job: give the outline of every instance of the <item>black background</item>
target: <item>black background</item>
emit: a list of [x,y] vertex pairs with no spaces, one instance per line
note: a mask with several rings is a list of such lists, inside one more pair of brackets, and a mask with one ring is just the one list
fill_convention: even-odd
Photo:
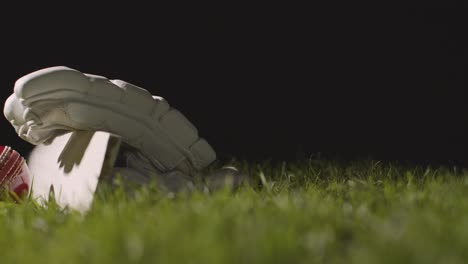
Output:
[[[368,157],[383,160],[397,160],[424,163],[440,163],[464,166],[468,164],[467,140],[466,67],[467,51],[465,19],[466,8],[381,10],[369,12],[365,10],[291,11],[231,12],[178,13],[162,18],[157,14],[124,8],[118,11],[104,10],[87,7],[85,12],[56,12],[52,15],[35,12],[27,15],[10,10],[3,10],[0,70],[1,101],[12,92],[15,80],[28,73],[46,67],[64,65],[85,72],[128,81],[166,99],[188,117],[222,157],[234,156],[247,159],[294,160],[318,153],[330,158],[353,159]],[[5,119],[1,124],[3,138],[0,144],[12,146],[25,153],[32,147],[20,139]]]

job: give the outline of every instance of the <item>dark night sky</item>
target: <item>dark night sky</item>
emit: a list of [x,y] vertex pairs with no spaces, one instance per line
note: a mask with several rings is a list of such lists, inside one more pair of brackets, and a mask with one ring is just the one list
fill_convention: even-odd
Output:
[[[368,12],[347,10],[296,14],[279,12],[267,14],[232,15],[210,14],[195,16],[176,15],[170,19],[154,18],[136,13],[100,17],[98,12],[77,19],[64,15],[45,20],[2,23],[1,100],[5,100],[12,91],[14,81],[23,75],[44,67],[63,65],[85,72],[128,81],[165,98],[188,117],[220,154],[253,159],[293,159],[321,151],[325,156],[349,159],[368,157],[386,160],[401,160],[468,165],[467,108],[466,100],[467,44],[463,39],[466,34],[464,9],[401,9],[396,11]],[[1,122],[3,138],[1,144],[8,144],[22,151],[31,148],[18,138],[7,120]]]

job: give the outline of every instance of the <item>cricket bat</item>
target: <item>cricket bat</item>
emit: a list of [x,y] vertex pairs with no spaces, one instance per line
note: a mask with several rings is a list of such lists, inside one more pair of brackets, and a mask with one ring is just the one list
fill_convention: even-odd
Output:
[[121,138],[116,135],[101,131],[72,131],[56,137],[50,143],[37,145],[30,153],[27,159],[27,163],[30,170],[32,179],[31,194],[32,198],[38,201],[40,205],[45,205],[50,198],[54,198],[57,205],[63,208],[68,208],[82,212],[89,210],[92,204],[95,191],[101,178],[108,176],[111,172],[118,154],[121,142]]

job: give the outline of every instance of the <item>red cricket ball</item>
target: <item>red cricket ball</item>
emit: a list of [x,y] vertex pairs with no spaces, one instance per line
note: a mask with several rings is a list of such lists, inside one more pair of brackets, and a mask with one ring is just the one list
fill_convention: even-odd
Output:
[[6,188],[7,190],[12,191],[20,198],[26,197],[29,193],[31,183],[30,172],[24,159],[19,153],[8,146],[0,146],[0,189]]

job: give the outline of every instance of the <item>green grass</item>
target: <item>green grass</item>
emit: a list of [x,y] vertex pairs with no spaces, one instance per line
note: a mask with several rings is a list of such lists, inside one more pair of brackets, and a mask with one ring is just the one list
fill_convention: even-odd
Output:
[[233,193],[227,190],[210,193],[201,191],[190,194],[171,195],[160,192],[151,185],[137,190],[129,196],[120,187],[113,190],[101,189],[90,212],[85,216],[72,212],[63,212],[51,203],[47,209],[39,208],[31,200],[20,204],[5,202],[0,203],[0,263],[190,263],[466,263],[468,259],[468,173],[446,168],[431,169],[385,164],[369,161],[341,165],[324,161],[312,161],[295,164],[263,164],[257,165],[237,164],[251,175],[254,183]]

